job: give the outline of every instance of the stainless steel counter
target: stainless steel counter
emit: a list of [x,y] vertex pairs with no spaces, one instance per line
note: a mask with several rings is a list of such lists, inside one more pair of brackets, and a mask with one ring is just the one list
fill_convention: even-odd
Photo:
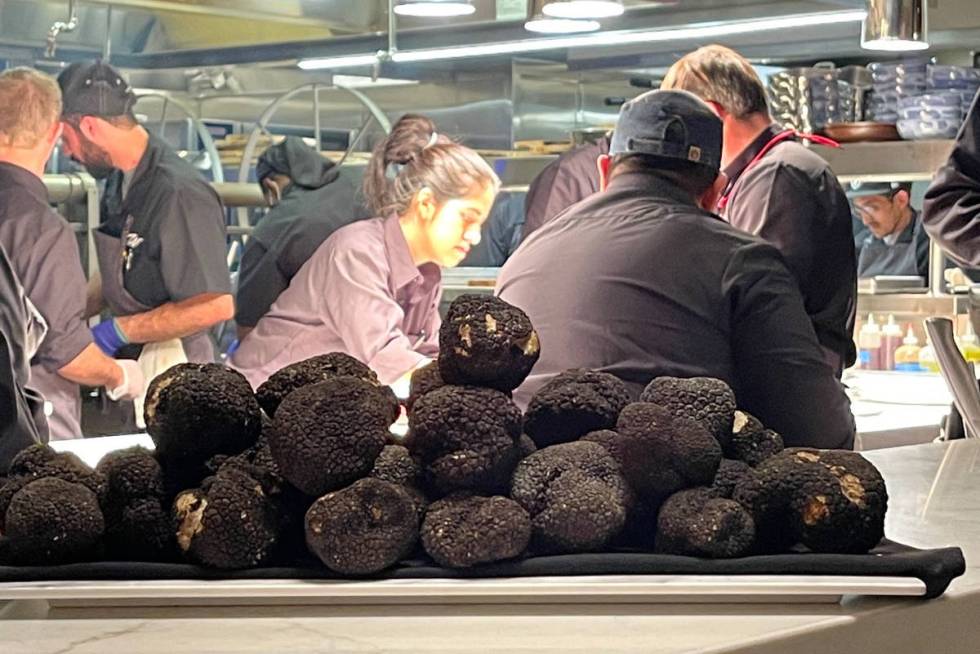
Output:
[[946,595],[936,600],[848,598],[840,604],[648,604],[623,602],[574,605],[537,605],[293,606],[51,609],[42,601],[11,602],[0,608],[0,651],[12,654],[197,652],[232,653],[287,651],[293,654],[321,652],[619,652],[801,654],[862,652],[972,654],[978,652],[980,595],[980,442],[961,441],[876,451],[867,454],[884,472],[892,499],[885,532],[890,538],[921,547],[960,545],[965,551],[968,568],[966,575],[954,581]]

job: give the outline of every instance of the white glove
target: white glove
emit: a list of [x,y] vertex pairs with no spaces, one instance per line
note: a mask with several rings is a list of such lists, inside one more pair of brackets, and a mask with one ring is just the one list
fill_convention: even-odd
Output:
[[146,384],[145,378],[137,361],[121,359],[115,361],[122,371],[124,380],[118,387],[111,389],[107,389],[109,399],[113,401],[121,401],[119,400],[131,401],[143,394]]

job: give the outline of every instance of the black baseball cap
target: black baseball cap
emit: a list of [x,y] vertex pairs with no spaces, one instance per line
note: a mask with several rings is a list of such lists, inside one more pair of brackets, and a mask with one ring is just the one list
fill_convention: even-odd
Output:
[[847,197],[852,200],[858,198],[864,197],[879,196],[890,197],[901,190],[911,191],[911,183],[893,182],[866,182],[854,181],[849,184],[846,193]]
[[126,115],[131,115],[136,99],[135,95],[129,85],[113,67],[100,61],[73,63],[59,74],[58,81],[63,97],[63,115],[77,114],[108,118]]
[[613,135],[610,147],[610,155],[638,154],[675,161],[680,160],[709,168],[717,172],[720,168],[722,145],[722,122],[707,104],[689,92],[676,90],[654,90],[641,95],[623,105]]

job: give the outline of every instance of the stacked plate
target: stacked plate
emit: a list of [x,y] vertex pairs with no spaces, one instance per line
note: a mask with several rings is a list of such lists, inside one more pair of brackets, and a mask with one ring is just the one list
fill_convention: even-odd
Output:
[[923,60],[911,60],[895,63],[872,63],[868,65],[873,81],[869,108],[873,121],[896,124],[899,119],[899,101],[909,97],[919,95],[925,92],[927,87],[927,63]]
[[769,100],[774,119],[784,127],[812,134],[830,124],[853,121],[856,108],[852,84],[840,78],[840,70],[828,65],[819,65],[811,68],[795,68],[783,70],[770,76],[768,86]]

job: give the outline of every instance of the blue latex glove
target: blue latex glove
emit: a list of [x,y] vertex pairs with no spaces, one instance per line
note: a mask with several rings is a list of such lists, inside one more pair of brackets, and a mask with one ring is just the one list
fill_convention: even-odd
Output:
[[95,343],[105,354],[111,357],[115,356],[119,350],[130,342],[121,329],[115,319],[101,322],[91,329],[92,336]]

